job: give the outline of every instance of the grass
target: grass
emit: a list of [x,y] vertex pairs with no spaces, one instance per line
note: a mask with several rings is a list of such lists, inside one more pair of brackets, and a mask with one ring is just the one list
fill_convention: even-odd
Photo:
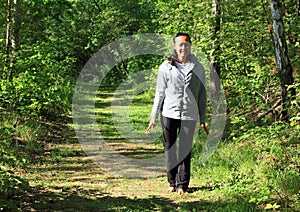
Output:
[[[41,122],[38,126],[14,121],[6,124],[22,127],[30,134],[27,138],[34,138],[31,142],[37,142],[39,149],[24,166],[13,167],[16,174],[27,179],[30,184],[28,188],[22,190],[16,186],[11,188],[5,201],[6,209],[26,211],[265,211],[269,210],[292,211],[300,210],[299,205],[299,151],[299,132],[293,128],[286,129],[286,124],[280,123],[265,127],[253,127],[237,136],[229,137],[221,143],[216,151],[205,165],[199,164],[199,159],[202,147],[200,142],[195,144],[193,151],[192,170],[192,177],[188,193],[180,198],[176,193],[168,194],[164,192],[168,185],[165,175],[150,177],[142,179],[121,177],[114,173],[108,172],[94,164],[82,149],[72,128],[71,117],[50,122]],[[134,139],[118,132],[115,127],[112,115],[111,101],[113,101],[113,88],[103,88],[97,96],[96,103],[97,122],[104,138],[109,145],[121,154],[137,159],[150,158],[162,153],[162,145],[159,137],[148,143],[133,143]],[[147,94],[140,94],[131,101],[128,114],[133,129],[135,129],[134,134],[142,135],[148,123],[152,97]],[[200,132],[198,140],[205,139],[204,135]],[[33,137],[36,132],[45,136]],[[35,149],[35,145],[26,147],[30,149]],[[30,131],[28,126],[33,127]]]
[[[129,103],[131,104],[126,103],[118,105],[112,108],[111,105],[113,101],[120,101],[115,99],[112,87],[105,91],[106,95],[102,93],[99,94],[96,100],[96,110],[98,126],[104,140],[116,151],[120,152],[120,154],[134,158],[150,158],[163,153],[163,148],[161,140],[158,138],[152,142],[144,133],[149,121],[149,111],[151,111],[151,101],[142,102],[143,98],[143,95],[138,96]],[[156,133],[160,130],[157,126]]]

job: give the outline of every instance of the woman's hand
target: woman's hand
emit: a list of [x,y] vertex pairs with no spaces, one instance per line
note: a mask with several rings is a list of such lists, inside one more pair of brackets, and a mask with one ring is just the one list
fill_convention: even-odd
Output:
[[201,123],[201,126],[204,130],[207,136],[209,133],[209,131],[205,124],[206,123]]
[[146,130],[145,133],[148,134],[151,132],[155,125],[156,119],[154,118],[152,118],[149,124],[149,125]]

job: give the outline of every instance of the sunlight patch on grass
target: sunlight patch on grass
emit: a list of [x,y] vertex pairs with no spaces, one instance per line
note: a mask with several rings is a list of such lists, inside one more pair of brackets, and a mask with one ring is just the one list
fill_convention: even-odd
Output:
[[[112,101],[118,101],[113,95],[112,90],[99,89],[99,95],[97,95],[96,112],[98,126],[102,136],[105,141],[116,151],[121,154],[125,155],[129,157],[138,158],[150,158],[163,153],[163,149],[162,142],[155,140],[151,143],[147,143],[143,142],[142,136],[144,136],[144,132],[149,122],[149,117],[151,110],[152,105],[150,101],[143,100],[142,93],[140,97],[138,94],[130,104],[129,108],[126,106],[124,106],[124,110],[129,109],[129,120],[125,118],[126,123],[124,124],[130,124],[130,130],[124,137],[119,133],[125,133],[118,131],[115,125],[121,123],[114,123],[113,117],[112,105]],[[122,106],[118,106],[117,110],[122,111]],[[126,130],[126,125],[122,126]]]

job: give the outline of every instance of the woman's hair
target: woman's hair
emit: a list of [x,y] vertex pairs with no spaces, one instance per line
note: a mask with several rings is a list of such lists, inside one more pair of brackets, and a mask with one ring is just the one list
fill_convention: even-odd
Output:
[[187,37],[187,41],[191,44],[191,38],[189,34],[187,33],[182,32],[178,32],[173,38],[173,42],[175,43],[175,39],[180,36],[186,36]]
[[[177,60],[178,56],[176,51],[175,50],[174,48],[172,55],[171,53],[171,56],[168,57],[168,59],[173,66],[177,67],[176,63],[174,62]],[[188,41],[191,45],[191,38],[189,34],[187,33],[182,32],[178,32],[173,38],[173,43],[175,43],[175,39],[180,36],[186,36],[187,38],[187,43]]]

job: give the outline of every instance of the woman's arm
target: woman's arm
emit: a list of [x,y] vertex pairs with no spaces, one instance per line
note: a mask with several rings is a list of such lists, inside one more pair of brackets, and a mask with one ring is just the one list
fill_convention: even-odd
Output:
[[165,90],[167,86],[167,81],[166,70],[168,69],[168,65],[166,60],[160,67],[158,71],[158,74],[156,84],[156,91],[153,105],[152,110],[150,117],[150,122],[148,127],[145,132],[148,134],[149,133],[150,133],[154,126],[160,112],[161,112],[161,108],[165,97]]

